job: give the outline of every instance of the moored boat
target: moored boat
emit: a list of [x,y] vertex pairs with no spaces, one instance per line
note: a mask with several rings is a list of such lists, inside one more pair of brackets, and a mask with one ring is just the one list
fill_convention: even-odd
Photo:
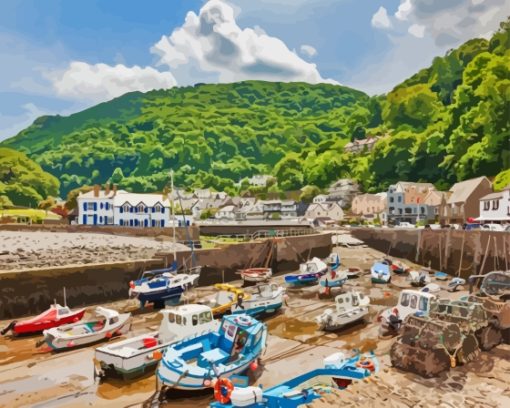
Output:
[[183,390],[199,390],[211,387],[213,380],[217,378],[227,379],[232,376],[246,372],[259,358],[266,346],[267,334],[267,329],[266,325],[245,314],[223,316],[221,324],[218,330],[212,331],[182,340],[167,348],[156,373],[157,383],[157,388],[162,390],[166,387]]
[[200,304],[210,307],[214,316],[220,316],[231,311],[231,306],[237,303],[239,298],[245,300],[249,299],[249,294],[246,294],[244,290],[229,284],[215,284],[214,287],[217,291],[215,294],[202,298]]
[[10,330],[15,335],[34,334],[39,333],[45,330],[71,323],[75,323],[81,320],[85,312],[84,308],[77,310],[71,310],[66,303],[63,307],[55,302],[44,312],[33,318],[20,321],[14,321],[1,331],[2,336]]
[[240,296],[239,301],[232,305],[231,310],[233,314],[240,314],[244,313],[252,316],[256,316],[273,313],[282,307],[285,289],[274,284],[260,284],[249,291],[250,297],[246,300]]
[[103,340],[122,335],[128,332],[131,326],[130,313],[126,313],[120,314],[114,310],[101,307],[96,307],[96,314],[102,317],[102,318],[85,322],[79,322],[60,326],[45,330],[43,332],[45,342],[54,350],[63,350],[97,342]]
[[399,274],[403,274],[409,272],[410,268],[402,262],[397,260],[392,261],[386,260],[389,262],[390,262],[391,269],[394,273]]
[[153,303],[158,307],[162,307],[166,303],[171,303],[175,304],[179,302],[181,296],[187,289],[195,284],[199,277],[199,270],[188,273],[173,273],[174,269],[160,269],[160,270],[145,271],[140,279],[130,282],[129,296],[137,298],[140,302],[142,308],[148,303]]
[[300,269],[298,274],[292,274],[285,276],[285,282],[290,285],[299,285],[316,284],[320,278],[322,276],[327,272],[328,268],[327,264],[318,258],[316,256],[310,260],[300,265]]
[[272,276],[272,269],[267,267],[255,267],[253,268],[248,268],[238,271],[244,282],[267,282]]
[[372,283],[380,283],[382,284],[389,283],[391,279],[391,274],[390,263],[386,260],[379,262],[375,262],[371,268],[371,279]]
[[331,269],[324,275],[320,278],[319,283],[322,287],[328,288],[332,288],[341,287],[346,282],[348,278],[347,271],[343,270]]
[[149,370],[154,369],[161,358],[164,349],[178,341],[190,336],[195,336],[205,331],[216,330],[219,323],[213,319],[212,311],[208,306],[192,304],[161,310],[162,320],[158,331],[146,333],[138,336],[96,348],[95,353],[95,361],[99,366],[101,375],[106,375],[113,370],[120,374],[125,378],[131,378],[141,375]]
[[370,299],[359,292],[352,291],[336,296],[335,301],[335,309],[326,309],[316,320],[322,330],[326,330],[330,331],[337,330],[347,325],[363,319],[367,316],[369,311],[368,306],[370,302]]

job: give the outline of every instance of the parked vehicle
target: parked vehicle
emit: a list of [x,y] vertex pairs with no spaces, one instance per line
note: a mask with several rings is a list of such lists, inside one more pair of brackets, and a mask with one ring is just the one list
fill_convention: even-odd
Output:
[[427,292],[423,292],[414,290],[404,290],[400,293],[397,305],[384,311],[378,315],[377,319],[381,324],[379,332],[381,336],[384,336],[390,334],[394,335],[398,333],[401,325],[407,316],[412,315],[423,316],[427,315],[430,309],[430,302],[437,297],[436,296]]
[[126,313],[120,314],[114,310],[101,307],[96,307],[96,314],[102,318],[85,322],[80,322],[63,325],[45,330],[43,332],[45,342],[54,350],[63,350],[81,346],[97,342],[103,340],[107,340],[115,336],[119,336],[128,332],[131,326],[130,313]]
[[489,224],[485,224],[480,227],[484,230],[495,231],[501,232],[506,230],[505,229],[504,226],[500,224],[495,224],[491,223]]
[[352,291],[336,296],[335,301],[335,309],[326,309],[316,320],[322,330],[334,331],[352,323],[363,319],[369,314],[368,306],[370,302],[369,298],[360,293],[355,291]]
[[126,379],[135,377],[155,368],[160,359],[165,348],[187,337],[195,336],[206,331],[216,330],[220,323],[213,319],[212,310],[208,306],[192,304],[161,310],[162,318],[159,330],[96,348],[95,353],[95,360],[99,366],[98,373],[102,376],[112,372],[117,372]]
[[160,391],[166,387],[183,390],[196,391],[210,387],[213,378],[227,379],[233,375],[245,373],[255,361],[256,362],[266,347],[267,335],[267,329],[266,325],[245,314],[223,316],[222,322],[218,330],[212,331],[193,337],[187,338],[176,343],[166,349],[156,374],[157,386]]
[[415,228],[415,225],[408,222],[401,222],[394,227],[396,228]]

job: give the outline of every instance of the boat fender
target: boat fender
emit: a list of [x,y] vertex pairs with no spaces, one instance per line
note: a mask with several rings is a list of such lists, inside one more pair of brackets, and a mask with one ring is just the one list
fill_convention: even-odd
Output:
[[256,371],[258,369],[258,365],[257,361],[252,361],[249,366],[250,370],[252,371]]
[[236,323],[237,323],[244,326],[251,326],[253,323],[251,318],[247,316],[240,316],[235,319]]
[[73,341],[69,341],[67,344],[67,347],[70,348],[74,347],[75,343]]
[[162,358],[162,352],[159,350],[155,350],[152,355],[152,358],[157,361],[161,360]]
[[375,365],[373,361],[371,359],[367,358],[363,358],[356,362],[356,367],[365,369],[371,371],[369,372],[374,372],[375,370]]
[[230,402],[230,398],[234,387],[232,383],[229,379],[225,378],[219,378],[214,387],[214,396],[216,400],[222,404],[226,404]]

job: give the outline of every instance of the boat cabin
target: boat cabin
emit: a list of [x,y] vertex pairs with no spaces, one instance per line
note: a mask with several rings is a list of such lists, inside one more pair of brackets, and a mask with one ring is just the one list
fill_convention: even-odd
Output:
[[190,305],[184,305],[169,309],[165,309],[160,312],[163,316],[159,331],[160,338],[165,342],[170,341],[178,335],[181,338],[193,335],[199,332],[215,329],[216,325],[213,318],[211,308],[205,305],[192,304]]
[[313,259],[304,263],[300,265],[300,273],[306,274],[310,274],[317,273],[323,271],[327,269],[327,265],[322,261],[315,257]]
[[335,301],[336,308],[338,313],[346,312],[354,308],[363,306],[366,304],[364,295],[360,293],[356,292],[349,292],[336,296]]
[[278,292],[278,285],[274,284],[262,284],[254,287],[254,289],[250,292],[252,295],[252,299],[256,300],[258,298],[268,298],[272,297],[274,293]]
[[428,314],[430,308],[430,304],[433,299],[435,299],[435,296],[429,293],[410,290],[403,290],[400,294],[398,303],[397,307],[399,311],[400,318],[402,319],[411,314],[419,314],[423,315]]

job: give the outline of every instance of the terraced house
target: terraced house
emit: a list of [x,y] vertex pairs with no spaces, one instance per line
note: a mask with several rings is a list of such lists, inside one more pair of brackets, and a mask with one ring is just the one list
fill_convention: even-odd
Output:
[[93,190],[89,192],[81,194],[77,197],[78,208],[79,214],[78,219],[78,223],[82,225],[111,225],[131,227],[162,227],[169,226],[171,222],[170,213],[170,203],[168,199],[159,194],[138,194],[132,193],[122,190],[110,189],[108,185],[105,190],[101,190],[99,186],[95,186]]
[[434,184],[428,183],[418,183],[401,181],[390,186],[387,193],[387,222],[391,224],[397,224],[401,222],[406,222],[415,223],[418,221],[430,221],[435,219],[435,211],[433,206],[425,204],[425,201],[430,192],[435,190]]

